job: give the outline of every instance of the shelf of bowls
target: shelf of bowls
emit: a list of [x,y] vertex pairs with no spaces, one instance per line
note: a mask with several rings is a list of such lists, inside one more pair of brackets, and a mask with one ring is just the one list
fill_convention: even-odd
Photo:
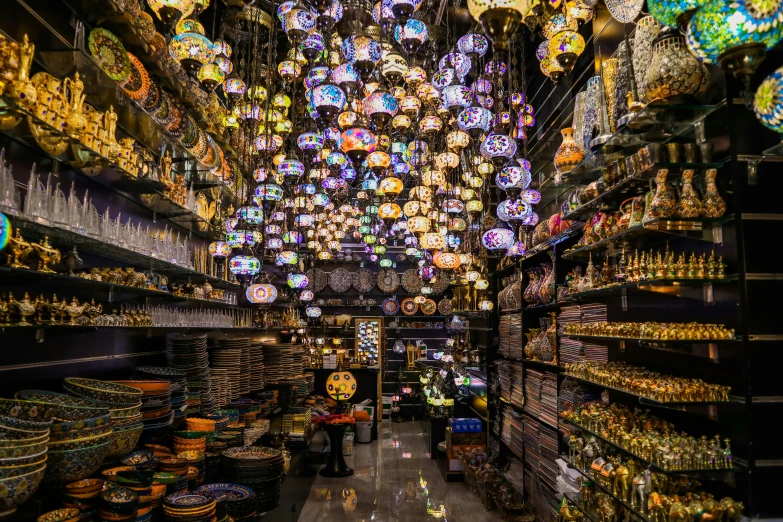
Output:
[[[163,411],[165,417],[172,417],[172,389],[184,399],[185,372],[166,368],[143,367],[136,370],[142,380],[110,381],[67,377],[62,384],[65,393],[32,390],[18,391],[14,399],[0,399],[0,512],[8,516],[21,507],[19,520],[31,520],[42,513],[32,513],[24,507],[42,486],[48,493],[39,496],[42,502],[34,510],[58,508],[38,520],[146,520],[160,515],[172,520],[182,519],[231,520],[274,509],[278,505],[281,483],[288,469],[289,457],[287,451],[251,445],[258,438],[245,425],[259,413],[259,404],[249,399],[238,400],[211,414],[192,414],[182,420],[179,431],[161,435],[156,428],[162,417],[153,417]],[[54,486],[61,491],[56,495],[48,494]],[[163,441],[165,445],[148,442]]]

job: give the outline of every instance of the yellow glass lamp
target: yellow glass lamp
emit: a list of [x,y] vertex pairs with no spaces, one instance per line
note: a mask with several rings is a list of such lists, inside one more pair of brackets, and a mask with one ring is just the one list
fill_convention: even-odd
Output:
[[492,41],[495,49],[506,49],[509,39],[516,31],[524,16],[531,7],[531,0],[468,0],[468,9],[473,19],[480,23],[484,29],[485,33]]
[[327,377],[326,390],[329,396],[335,400],[349,400],[354,394],[357,388],[357,384],[353,375],[349,372],[344,371],[342,372],[334,372]]
[[552,37],[549,44],[550,57],[555,59],[562,68],[566,74],[572,70],[577,58],[583,51],[585,47],[585,42],[582,36],[578,32],[571,30],[563,30]]

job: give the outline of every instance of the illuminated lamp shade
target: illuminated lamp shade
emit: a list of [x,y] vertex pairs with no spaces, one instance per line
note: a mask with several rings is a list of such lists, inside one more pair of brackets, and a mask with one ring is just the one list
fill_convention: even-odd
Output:
[[309,284],[309,280],[306,274],[300,273],[291,273],[287,275],[287,284],[289,288],[296,289],[303,289]]
[[435,164],[437,168],[442,169],[447,171],[457,167],[459,164],[460,158],[456,153],[450,152],[443,152],[445,153],[438,154],[435,158]]
[[284,244],[301,244],[303,241],[303,236],[299,232],[295,230],[291,230],[284,233],[282,237]]
[[375,235],[371,234],[366,234],[362,239],[367,245],[371,245],[376,243],[377,242],[377,238]]
[[299,135],[297,139],[297,144],[301,151],[305,151],[316,152],[322,149],[324,145],[324,140],[322,134],[315,132],[306,132]]
[[387,252],[387,247],[383,245],[375,245],[372,249],[373,254],[379,255],[383,255]]
[[490,111],[481,107],[468,107],[459,114],[457,118],[457,124],[460,130],[466,132],[476,140],[482,133],[489,131],[493,117]]
[[320,307],[316,306],[307,306],[305,311],[306,311],[307,318],[308,317],[312,319],[316,319],[320,317],[322,313],[322,311]]
[[357,125],[360,120],[360,115],[354,111],[348,110],[343,111],[345,112],[340,113],[337,119],[337,123],[340,128],[343,129]]
[[332,73],[332,81],[349,94],[355,94],[361,86],[361,79],[359,74],[352,63],[343,63],[335,68]]
[[[223,241],[215,241],[209,244],[208,249],[209,254],[215,258],[224,258],[231,255],[232,250],[231,246],[227,243]],[[3,227],[3,234],[10,234],[10,226],[8,227]],[[2,215],[3,216],[5,222],[8,218]]]
[[414,12],[418,10],[423,0],[391,0],[391,9],[394,16],[403,22],[407,21]]
[[277,185],[273,184],[262,184],[257,186],[255,190],[255,197],[257,201],[280,201],[283,197],[283,191],[281,187]]
[[382,27],[387,33],[396,22],[396,18],[392,10],[392,0],[381,0],[374,4],[372,15],[374,21]]
[[381,180],[379,184],[379,191],[382,191],[387,197],[392,198],[398,196],[401,192],[403,188],[403,182],[399,178],[393,177],[386,177]]
[[515,223],[522,222],[532,211],[531,206],[519,198],[505,200],[499,203],[497,209],[497,215],[502,221]]
[[340,143],[341,150],[356,164],[362,163],[370,153],[374,151],[376,144],[375,138],[371,131],[362,127],[353,127],[346,130],[341,134]]
[[393,266],[393,261],[390,259],[386,258],[382,258],[379,262],[379,266],[382,268],[389,268]]
[[456,73],[455,69],[451,68],[445,68],[447,69],[442,69],[434,73],[432,77],[432,86],[439,91],[443,91],[447,87],[455,83],[456,77]]
[[148,3],[149,6],[160,20],[170,26],[174,25],[182,18],[189,16],[195,10],[195,4],[194,0],[149,0]]
[[326,81],[330,76],[332,72],[330,68],[326,66],[317,66],[311,68],[304,80],[305,87],[308,89],[312,89]]
[[457,152],[458,153],[469,145],[470,141],[470,138],[466,132],[459,130],[452,130],[446,137],[446,142],[448,148]]
[[278,68],[277,69],[279,74],[284,81],[289,83],[298,77],[301,73],[301,67],[296,61],[292,60],[284,60],[278,64]]
[[455,52],[444,55],[439,62],[439,69],[443,70],[447,68],[454,68],[457,74],[461,78],[465,77],[470,72],[472,61],[468,56],[460,52]]
[[453,270],[458,269],[461,263],[459,255],[453,253],[445,252],[436,253],[433,257],[433,261],[435,265],[439,268],[443,270]]
[[308,214],[300,214],[295,217],[294,222],[295,225],[300,228],[310,228],[314,226],[314,219],[312,215]]
[[409,19],[404,24],[396,25],[394,32],[394,39],[409,53],[414,53],[428,38],[428,32],[426,24],[417,19]]
[[253,143],[253,146],[256,151],[260,153],[272,153],[278,150],[282,146],[284,141],[283,138],[278,135],[261,135],[256,137]]
[[538,204],[541,200],[541,196],[540,192],[534,189],[527,189],[522,192],[520,196],[523,201],[531,205]]
[[481,144],[480,151],[483,157],[491,161],[497,166],[503,165],[515,155],[517,150],[517,145],[515,140],[504,134],[492,132],[488,135]]
[[408,71],[408,65],[406,60],[397,52],[389,52],[382,60],[380,69],[381,73],[392,85],[397,83],[402,79],[404,74]]
[[429,113],[420,121],[419,126],[419,131],[428,136],[433,136],[439,132],[443,127],[443,121],[437,115],[433,113]]
[[480,272],[473,270],[469,270],[469,271],[465,273],[465,279],[472,285],[476,283],[481,277],[481,276]]
[[[324,0],[320,0],[312,5],[319,11],[319,15],[317,21],[318,26],[325,34],[329,32],[334,25],[342,19],[344,12],[344,8],[340,0],[334,0],[330,2]],[[326,7],[322,12],[319,7]]]
[[233,63],[230,59],[223,56],[217,56],[214,62],[221,70],[226,75],[230,75],[233,71]]
[[405,82],[413,88],[415,88],[422,83],[426,81],[427,75],[424,69],[417,66],[409,68],[408,72],[404,74],[403,79],[404,77]]
[[311,201],[314,206],[319,207],[324,207],[330,203],[329,197],[325,193],[317,193],[313,196]]
[[169,42],[169,51],[172,57],[180,62],[180,63],[188,72],[195,73],[204,65],[214,61],[215,56],[212,42],[205,36],[196,32],[187,32],[174,35]]
[[278,250],[282,248],[283,244],[282,240],[278,237],[271,237],[273,238],[268,238],[265,245],[267,249],[274,250]]
[[319,85],[313,88],[310,102],[315,109],[322,120],[328,123],[338,114],[342,111],[346,103],[346,96],[342,89],[335,84],[327,82]]
[[392,120],[392,127],[397,130],[407,129],[411,126],[412,122],[411,118],[404,114],[397,114]]
[[463,85],[450,85],[445,88],[442,93],[443,102],[448,109],[452,114],[456,115],[464,109],[470,106],[473,100],[473,94],[469,88]]
[[343,55],[348,62],[352,63],[363,79],[368,80],[376,64],[381,60],[382,54],[382,50],[379,43],[369,36],[365,35],[359,35],[357,36],[350,36],[343,41],[342,48]]
[[363,100],[364,112],[376,126],[380,131],[386,126],[398,112],[399,108],[397,100],[387,91],[383,89],[379,89],[367,97]]
[[391,202],[387,202],[380,205],[379,210],[379,214],[380,218],[386,222],[393,221],[399,218],[402,212],[400,207],[398,204]]
[[448,230],[458,232],[463,232],[467,227],[466,221],[462,218],[458,217],[450,217],[448,221]]
[[227,95],[233,98],[237,98],[243,96],[247,91],[247,86],[243,80],[237,76],[230,76],[223,82],[223,89]]
[[420,239],[420,247],[429,250],[438,250],[442,249],[445,245],[445,240],[443,235],[437,233],[429,232],[422,235]]
[[448,199],[443,202],[443,210],[448,214],[460,214],[464,209],[464,204],[457,199]]
[[532,179],[531,173],[525,168],[511,165],[504,168],[496,175],[495,180],[498,187],[506,192],[510,196],[514,196],[518,194],[527,187],[528,187]]
[[762,81],[755,94],[753,104],[753,111],[758,120],[766,127],[779,133],[783,133],[783,68],[779,68]]
[[261,268],[261,263],[255,256],[239,255],[232,258],[229,262],[229,269],[231,273],[240,276],[253,276],[259,273]]
[[408,217],[412,217],[416,216],[420,213],[422,209],[422,205],[419,201],[415,200],[409,200],[404,204],[403,209],[404,214]]
[[208,63],[201,66],[197,74],[197,78],[206,91],[212,91],[226,79],[226,73],[215,63]]
[[433,186],[442,186],[446,181],[445,176],[441,170],[435,169],[429,169],[421,173],[421,181],[422,185],[426,187]]
[[324,189],[332,191],[340,190],[346,186],[346,181],[342,178],[328,177],[322,181],[322,185]]
[[485,36],[473,33],[469,33],[460,38],[457,43],[457,47],[459,51],[469,57],[481,57],[485,55],[489,47],[489,42]]
[[[582,0],[567,0],[565,9],[567,17],[580,23],[583,24],[589,21],[593,18],[593,8],[584,4]],[[648,3],[650,10],[652,10],[652,3]]]
[[578,32],[570,30],[565,30],[556,34],[551,38],[549,43],[550,57],[556,59],[557,63],[562,67],[566,74],[572,70],[578,56],[583,52],[585,45],[584,39]]
[[351,181],[355,179],[356,177],[356,173],[355,169],[351,168],[346,168],[342,170],[341,170],[340,174],[341,178],[347,181]]
[[487,230],[482,236],[482,243],[485,248],[489,250],[507,250],[515,240],[515,234],[511,229],[497,227]]
[[223,126],[226,128],[239,128],[239,119],[233,114],[226,114],[223,119]]
[[300,50],[308,62],[313,62],[325,48],[323,37],[320,33],[314,32],[308,36],[300,46]]
[[254,284],[249,286],[246,291],[246,296],[249,302],[253,304],[270,304],[276,300],[278,295],[278,292],[276,287],[270,284]]
[[309,302],[313,300],[315,296],[314,292],[310,290],[304,290],[300,293],[299,298],[300,302]]
[[558,83],[562,79],[566,72],[560,64],[551,56],[548,55],[542,59],[540,63],[540,69],[543,74],[550,78],[553,82]]
[[482,298],[478,303],[478,307],[480,311],[488,312],[492,311],[494,307],[494,303],[486,298]]
[[524,242],[520,241],[515,242],[507,249],[506,254],[509,257],[520,257],[525,254],[526,250],[526,246]]
[[283,27],[288,37],[292,44],[297,45],[305,41],[308,37],[316,28],[316,17],[309,9],[299,4],[297,4],[284,14]]
[[245,221],[248,223],[256,225],[263,223],[263,210],[259,207],[252,205],[245,205],[236,210],[236,217]]
[[[294,265],[298,263],[299,258],[298,253],[294,251],[287,250],[278,253],[275,258],[275,264],[279,266]],[[282,239],[281,241],[281,248],[282,246]]]
[[488,280],[482,278],[478,281],[476,282],[475,286],[477,290],[484,290],[488,288],[489,284]]

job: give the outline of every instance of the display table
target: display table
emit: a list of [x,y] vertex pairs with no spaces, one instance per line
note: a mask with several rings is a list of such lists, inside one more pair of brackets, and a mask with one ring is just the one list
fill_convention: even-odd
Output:
[[335,424],[331,425],[327,424],[325,428],[330,440],[331,452],[326,467],[320,470],[320,475],[326,477],[346,477],[354,474],[354,470],[347,467],[343,455],[342,449],[344,436],[347,428],[347,424]]

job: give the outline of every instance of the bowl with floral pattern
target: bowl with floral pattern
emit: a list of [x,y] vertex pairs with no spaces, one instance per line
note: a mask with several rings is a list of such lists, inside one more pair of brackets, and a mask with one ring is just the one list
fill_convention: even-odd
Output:
[[21,445],[6,447],[0,447],[0,460],[22,458],[37,455],[47,449],[49,442],[49,436],[40,441],[29,445]]
[[111,430],[100,434],[57,441],[49,441],[49,450],[60,451],[75,449],[97,445],[113,440],[114,436],[114,432]]
[[43,514],[36,519],[36,522],[77,522],[81,518],[79,509],[73,508],[65,508],[56,510]]
[[124,514],[135,513],[139,502],[139,496],[137,492],[129,488],[121,487],[111,484],[105,484],[100,497],[101,501],[100,506],[103,511],[111,513]]
[[0,467],[0,479],[9,478],[28,474],[38,470],[46,466],[47,455],[44,454],[37,457],[37,459],[33,462],[23,463],[11,465],[6,465],[4,461]]
[[63,386],[69,393],[73,393],[79,396],[109,403],[115,403],[119,405],[130,405],[135,403],[143,396],[143,391],[137,388],[121,384],[95,379],[90,379],[75,377],[68,377],[63,381]]
[[108,457],[118,457],[128,454],[136,445],[140,438],[144,428],[143,424],[140,423],[121,430],[117,430],[113,432],[113,437],[110,443],[110,448],[108,451]]
[[107,454],[111,443],[109,440],[101,444],[72,450],[58,451],[49,451],[48,471],[46,478],[46,482],[71,482],[88,477],[97,471]]
[[23,475],[4,479],[0,479],[0,517],[13,513],[36,492],[44,476],[46,466],[36,471]]
[[103,416],[109,413],[108,408],[104,405],[97,401],[90,399],[53,392],[38,390],[22,390],[15,394],[17,399],[29,401],[52,407],[53,411],[53,416],[55,421],[71,421],[86,420]]

